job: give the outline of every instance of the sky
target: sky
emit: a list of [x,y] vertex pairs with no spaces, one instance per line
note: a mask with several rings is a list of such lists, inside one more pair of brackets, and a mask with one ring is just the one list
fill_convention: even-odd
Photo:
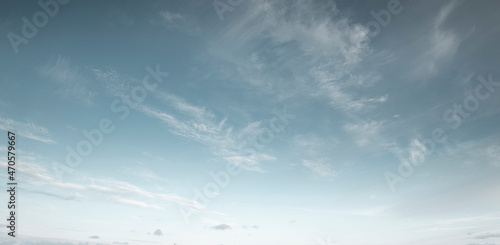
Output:
[[32,1],[4,0],[0,2],[0,143],[2,189],[8,189],[8,132],[15,132],[16,224],[15,237],[9,236],[9,192],[1,191],[1,244],[78,244],[277,245],[377,245],[436,244],[500,245],[500,75],[497,70],[500,64],[500,3],[496,1],[326,0],[105,1],[49,0]]

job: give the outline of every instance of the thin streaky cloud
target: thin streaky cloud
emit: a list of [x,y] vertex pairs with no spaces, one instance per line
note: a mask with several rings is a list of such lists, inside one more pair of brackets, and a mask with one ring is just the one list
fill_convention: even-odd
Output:
[[44,143],[49,144],[56,144],[56,142],[50,137],[49,130],[46,128],[38,125],[32,122],[22,122],[16,121],[10,118],[0,117],[0,129],[6,131],[12,130],[15,133],[21,136]]

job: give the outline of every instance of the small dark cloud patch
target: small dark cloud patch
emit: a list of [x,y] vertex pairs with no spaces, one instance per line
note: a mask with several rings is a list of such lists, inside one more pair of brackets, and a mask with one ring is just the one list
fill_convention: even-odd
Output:
[[468,244],[466,245],[497,245],[499,244],[489,243],[470,243]]
[[476,239],[484,239],[493,238],[500,237],[500,233],[487,233],[473,237]]
[[162,236],[163,234],[161,230],[159,229],[157,229],[154,233],[154,235],[158,236]]
[[227,230],[232,228],[228,225],[226,224],[220,224],[218,225],[210,227],[213,229],[220,230]]
[[94,239],[99,239],[100,237],[96,235],[92,235],[94,236],[89,236],[89,238]]

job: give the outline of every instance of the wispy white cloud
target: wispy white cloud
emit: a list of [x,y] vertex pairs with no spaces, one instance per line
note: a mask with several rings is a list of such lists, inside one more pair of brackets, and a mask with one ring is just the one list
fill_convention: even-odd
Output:
[[337,176],[337,172],[335,171],[333,166],[330,164],[321,162],[318,158],[314,161],[307,160],[303,160],[303,165],[308,168],[316,175],[323,178],[327,178],[330,179],[336,176]]
[[81,75],[78,67],[70,63],[70,59],[67,57],[58,56],[57,61],[50,61],[40,68],[38,69],[38,73],[43,77],[48,78],[50,82],[52,82],[59,86],[56,93],[65,98],[78,100],[82,104],[89,106],[94,104],[94,100],[98,92],[88,89],[88,81]]
[[410,141],[409,145],[406,147],[398,146],[395,144],[388,145],[387,150],[393,154],[400,162],[408,164],[412,163],[413,164],[417,165],[421,163],[425,162],[428,157],[428,150],[426,146],[425,147],[418,137],[413,137]]
[[11,130],[15,133],[21,136],[34,140],[49,144],[54,144],[56,143],[50,136],[48,129],[35,124],[33,122],[29,123],[19,122],[9,118],[0,117],[0,130],[8,131]]
[[462,165],[467,166],[472,166],[481,167],[487,165],[491,166],[500,167],[500,145],[494,139],[490,138],[485,138],[487,139],[466,141],[452,145],[447,145],[446,150],[446,154],[455,158],[455,161],[459,161]]
[[[180,136],[191,139],[204,144],[209,144],[218,142],[220,144],[227,144],[229,139],[224,137],[224,135],[220,135],[222,126],[224,126],[224,121],[221,121],[218,125],[209,120],[192,120],[186,121],[182,120],[171,114],[165,111],[160,110],[151,106],[142,105],[138,110],[146,115],[160,120],[164,123],[169,126],[171,132]],[[230,132],[229,128],[227,132]],[[217,137],[218,139],[214,138]]]
[[449,1],[446,5],[442,6],[437,15],[434,22],[434,26],[435,28],[439,28],[446,20],[455,8],[456,7],[463,1]]
[[149,168],[145,166],[138,166],[136,167],[128,167],[124,169],[125,173],[139,177],[142,179],[150,181],[160,181],[167,182],[169,181],[159,176]]
[[150,21],[153,23],[160,24],[171,30],[194,36],[197,36],[201,34],[201,29],[198,24],[197,19],[195,16],[167,11],[161,11],[159,14],[159,19],[154,18]]
[[348,123],[343,126],[343,129],[353,134],[354,135],[354,139],[357,145],[362,147],[376,142],[380,147],[381,142],[381,138],[380,131],[384,126],[385,121],[377,121],[371,120],[369,121],[365,121],[354,123]]
[[[212,40],[213,44],[208,54],[212,56],[211,65],[220,65],[220,71],[229,64],[234,64],[237,72],[221,72],[219,80],[230,80],[243,81],[253,88],[258,88],[262,94],[275,94],[279,99],[294,98],[310,98],[323,100],[335,107],[346,112],[358,111],[362,109],[370,109],[387,100],[389,94],[369,96],[358,96],[357,90],[372,86],[381,80],[381,76],[374,70],[361,69],[357,68],[370,53],[368,30],[361,25],[353,23],[348,17],[340,14],[334,2],[322,2],[309,0],[296,2],[259,0],[251,2],[251,6],[229,25],[219,31]],[[260,61],[266,59],[266,66]],[[287,78],[283,79],[283,74],[287,74]]]
[[162,111],[153,107],[143,105],[138,110],[148,116],[158,119],[165,124],[172,133],[191,140],[198,142],[211,148],[213,153],[234,164],[251,171],[263,171],[258,165],[261,161],[274,160],[274,158],[261,152],[250,155],[244,155],[238,152],[237,146],[249,137],[256,136],[262,129],[259,122],[250,123],[247,127],[244,128],[238,133],[233,132],[233,128],[226,125],[226,119],[216,122],[212,114],[199,107],[195,107],[177,99],[172,101],[175,107],[190,116],[183,120],[165,111]]
[[145,159],[145,162],[140,161],[136,161],[137,164],[133,166],[125,167],[123,170],[124,173],[135,176],[140,177],[140,178],[151,182],[156,181],[160,181],[168,183],[170,183],[170,181],[164,178],[163,178],[156,173],[150,168],[148,163],[152,160],[154,160],[161,163],[165,163],[167,161],[163,158],[158,156],[155,156],[148,152],[141,152],[141,154],[149,158],[150,160]]
[[305,135],[298,135],[293,138],[293,151],[299,159],[301,165],[307,168],[311,171],[313,178],[320,179],[326,179],[331,180],[344,170],[345,165],[339,160],[334,161],[331,156],[331,152],[335,151],[340,142],[339,139],[330,137],[322,138],[313,134],[309,134]]
[[[220,119],[218,120],[214,114],[205,108],[191,104],[181,97],[170,93],[157,90],[150,94],[163,103],[161,110],[158,106],[152,106],[145,103],[138,105],[135,109],[140,112],[149,117],[157,119],[166,126],[167,130],[176,135],[202,144],[210,148],[213,154],[218,156],[234,164],[251,171],[263,171],[259,164],[261,162],[275,159],[261,151],[251,155],[244,155],[238,151],[237,147],[250,137],[255,137],[262,132],[263,128],[260,121],[251,122],[239,131],[235,131],[227,122],[227,118]],[[133,83],[138,81],[132,78],[125,77],[114,70],[92,69],[97,78],[105,83],[109,93],[114,96],[122,96]]]
[[445,23],[452,13],[463,1],[450,1],[439,9],[437,16],[431,24],[432,26],[427,37],[428,38],[426,48],[427,50],[422,53],[416,60],[418,64],[415,68],[414,75],[421,78],[427,78],[434,75],[438,72],[440,64],[441,65],[452,58],[457,51],[460,44],[467,36],[461,37],[452,31],[444,27]]
[[125,95],[130,92],[131,88],[131,84],[133,81],[129,77],[121,76],[114,69],[108,68],[92,68],[90,69],[93,74],[99,81],[103,82],[106,89],[107,93],[113,96],[120,97]]
[[199,121],[203,121],[206,123],[215,118],[215,116],[204,108],[200,107],[194,106],[188,103],[182,98],[178,96],[169,93],[163,92],[157,92],[156,94],[158,98],[167,103],[178,111]]
[[324,68],[319,68],[317,67],[310,70],[318,89],[312,94],[324,97],[329,99],[331,105],[346,111],[358,111],[362,109],[368,109],[372,108],[377,104],[386,102],[388,98],[388,93],[382,96],[370,98],[360,97],[362,98],[355,98],[355,95],[343,91],[347,88],[351,88],[363,84],[369,85],[371,84],[375,84],[379,77],[378,75],[366,76],[368,75],[360,75],[358,76],[341,72],[337,72],[333,73]]
[[165,161],[165,159],[161,157],[157,156],[154,155],[149,152],[144,151],[140,153],[143,154],[143,155],[155,160],[160,161]]
[[489,222],[493,221],[500,220],[500,215],[497,213],[493,213],[491,214],[482,215],[478,216],[474,216],[459,218],[455,218],[443,220],[439,220],[436,224],[438,226],[448,226],[460,224],[460,225],[465,224],[479,224],[485,222]]
[[[114,203],[145,208],[158,209],[164,209],[165,205],[172,203],[197,209],[203,210],[204,206],[200,205],[195,201],[182,197],[176,194],[168,193],[161,191],[151,192],[131,183],[110,178],[94,178],[75,170],[67,174],[72,177],[67,181],[63,181],[56,176],[56,173],[51,171],[51,164],[46,163],[46,159],[36,157],[32,160],[22,159],[17,170],[26,185],[24,186],[29,192],[42,194],[64,200],[78,200],[96,198]],[[0,163],[0,167],[7,168],[7,163]]]
[[252,2],[251,7],[221,33],[220,41],[232,48],[237,48],[261,38],[268,38],[278,44],[297,42],[304,54],[313,56],[342,58],[342,63],[348,64],[358,62],[363,52],[367,51],[368,40],[368,30],[361,25],[353,24],[346,18],[338,15],[338,10],[333,2],[318,3],[310,0],[297,2],[260,0]]

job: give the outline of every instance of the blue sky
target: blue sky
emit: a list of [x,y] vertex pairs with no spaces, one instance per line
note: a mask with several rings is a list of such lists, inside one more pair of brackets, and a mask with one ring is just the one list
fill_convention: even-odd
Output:
[[[0,151],[7,156],[7,130],[17,133],[17,238],[7,236],[7,220],[2,220],[1,244],[240,244],[325,244],[329,245],[380,244],[500,244],[500,181],[500,130],[499,28],[500,5],[495,1],[269,1],[62,1],[8,1],[0,2],[0,82],[0,129],[4,136]],[[1,179],[7,180],[7,161],[2,161]],[[1,204],[0,211],[6,218],[9,210]],[[7,202],[9,193],[3,192],[1,200]]]

